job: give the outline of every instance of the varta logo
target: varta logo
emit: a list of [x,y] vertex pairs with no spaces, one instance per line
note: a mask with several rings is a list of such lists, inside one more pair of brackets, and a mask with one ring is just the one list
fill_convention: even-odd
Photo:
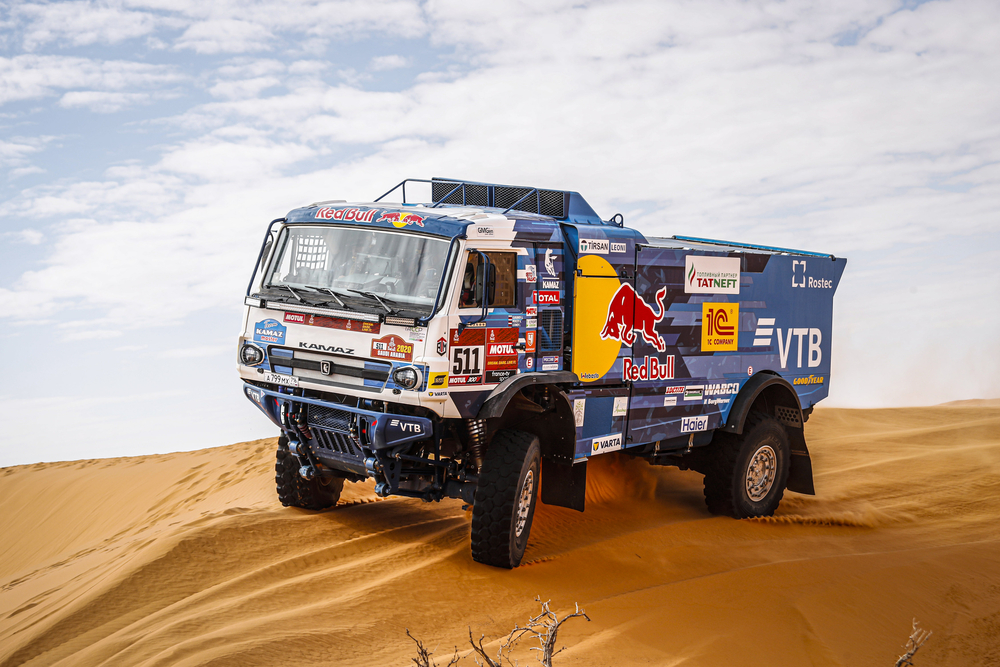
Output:
[[299,348],[318,350],[335,353],[354,355],[354,349],[335,346],[329,346],[313,343],[299,342]]

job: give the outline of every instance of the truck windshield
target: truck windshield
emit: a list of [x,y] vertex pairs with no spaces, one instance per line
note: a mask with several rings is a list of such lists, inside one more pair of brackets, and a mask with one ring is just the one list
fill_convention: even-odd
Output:
[[427,315],[432,312],[442,272],[445,267],[449,244],[447,240],[419,235],[388,231],[329,226],[318,227],[296,226],[284,230],[264,285],[268,287],[290,287],[304,297],[323,300],[331,299],[331,293],[344,300],[361,300],[374,307],[377,300],[358,293],[365,292],[379,296],[394,309]]

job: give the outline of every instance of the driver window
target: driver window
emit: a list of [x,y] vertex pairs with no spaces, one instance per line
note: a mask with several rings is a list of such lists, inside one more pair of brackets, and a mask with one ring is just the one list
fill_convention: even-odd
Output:
[[[517,254],[512,252],[486,252],[494,268],[495,276],[495,290],[489,305],[499,307],[515,307],[516,275]],[[481,263],[481,256],[475,252],[470,252],[467,256],[462,282],[459,300],[459,308],[482,308],[482,297],[478,288],[479,280],[479,273],[484,267]]]
[[459,308],[466,308],[481,307],[481,296],[478,292],[477,285],[477,280],[481,257],[478,253],[471,252],[467,254],[467,259],[462,280],[459,302]]

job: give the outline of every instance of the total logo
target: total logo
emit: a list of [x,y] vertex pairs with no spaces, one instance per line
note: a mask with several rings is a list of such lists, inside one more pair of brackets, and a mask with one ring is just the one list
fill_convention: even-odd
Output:
[[817,328],[808,328],[802,327],[782,329],[774,327],[775,318],[758,318],[753,347],[764,346],[771,346],[772,336],[776,335],[781,369],[788,369],[788,362],[794,338],[797,350],[796,361],[797,368],[802,368],[803,362],[803,352],[806,348],[804,344],[809,343],[806,359],[809,368],[820,366],[823,358],[821,347],[822,339],[822,331]]
[[664,287],[657,291],[655,296],[658,312],[645,302],[641,295],[636,294],[630,283],[622,283],[612,298],[608,306],[605,325],[600,334],[601,340],[612,339],[617,340],[629,346],[633,345],[635,338],[634,331],[638,330],[646,342],[655,346],[658,351],[665,351],[666,343],[653,326],[663,320],[665,313],[663,302],[668,288]]
[[536,304],[545,304],[558,305],[560,301],[558,291],[533,291],[533,302]]
[[807,260],[792,260],[792,287],[803,288],[809,288],[832,289],[834,281],[827,279],[808,277],[806,274]]
[[594,454],[620,450],[623,448],[622,434],[611,435],[592,439],[592,450]]
[[424,218],[414,214],[402,212],[384,212],[376,222],[389,222],[398,228],[402,228],[412,224],[423,227]]
[[578,249],[580,254],[588,253],[589,254],[608,254],[610,249],[610,242],[606,239],[584,239],[580,238]]

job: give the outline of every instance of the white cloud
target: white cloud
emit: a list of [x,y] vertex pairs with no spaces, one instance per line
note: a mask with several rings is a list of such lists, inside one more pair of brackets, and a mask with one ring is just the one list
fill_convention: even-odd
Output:
[[102,2],[77,1],[40,4],[36,3],[26,3],[15,5],[13,14],[27,24],[23,37],[24,49],[31,51],[52,41],[61,45],[70,44],[78,46],[97,43],[114,44],[125,40],[151,34],[164,19],[148,12],[132,10]]
[[269,50],[274,35],[266,26],[248,21],[236,19],[216,19],[196,23],[187,29],[175,43],[177,48],[190,49],[203,54],[256,52]]
[[410,59],[399,55],[387,55],[383,56],[378,56],[372,59],[369,68],[375,71],[383,71],[408,67],[410,64]]
[[148,104],[151,100],[151,96],[146,93],[130,93],[99,91],[72,91],[64,94],[59,101],[59,106],[66,108],[78,108],[82,107],[98,113],[113,113],[130,106]]

